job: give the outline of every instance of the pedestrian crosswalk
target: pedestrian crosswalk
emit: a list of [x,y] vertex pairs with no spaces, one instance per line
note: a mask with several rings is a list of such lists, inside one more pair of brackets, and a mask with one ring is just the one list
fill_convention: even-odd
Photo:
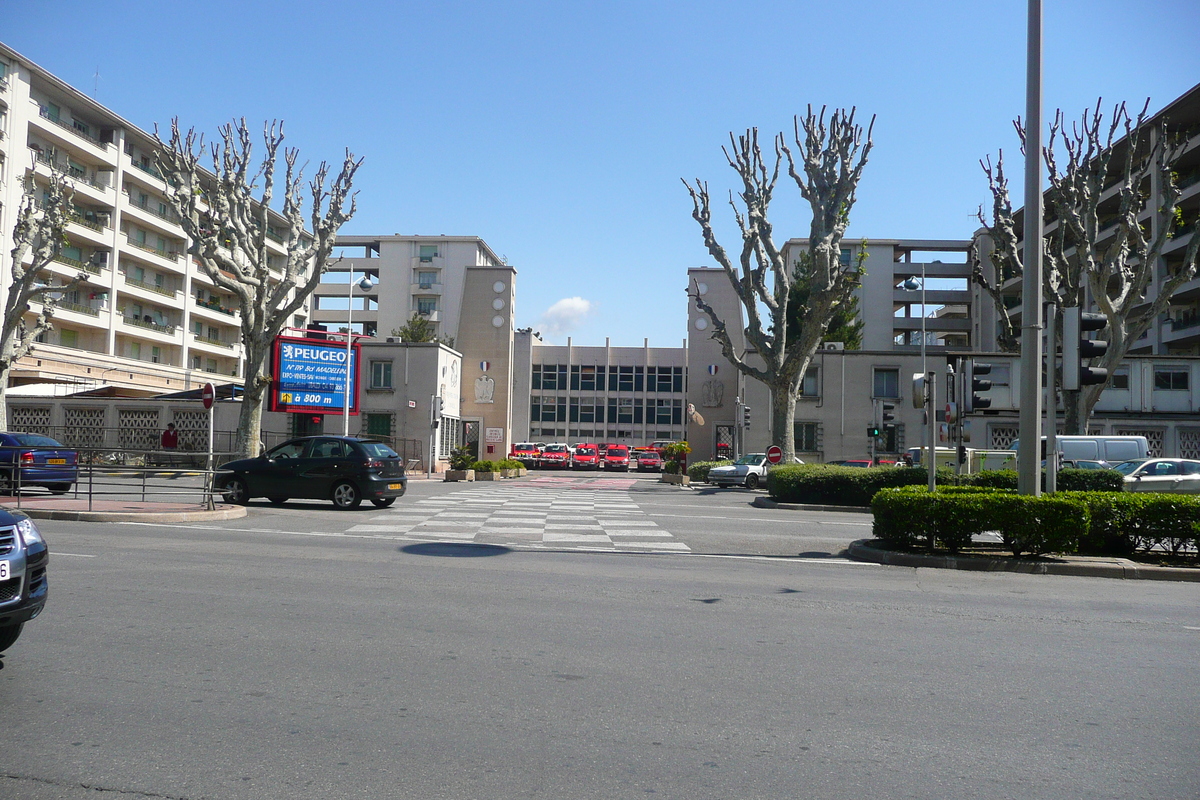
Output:
[[349,529],[346,533],[406,536],[412,539],[555,548],[605,549],[615,551],[662,551],[685,552],[691,550],[647,516],[631,498],[627,489],[635,482],[630,479],[602,479],[583,482],[572,478],[544,478],[517,485],[479,485],[447,495],[400,503]]

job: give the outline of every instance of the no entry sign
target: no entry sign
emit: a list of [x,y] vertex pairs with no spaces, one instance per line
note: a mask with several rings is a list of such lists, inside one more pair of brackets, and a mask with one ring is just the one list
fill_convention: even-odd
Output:
[[766,455],[767,461],[771,464],[777,464],[781,463],[783,456],[782,450],[779,446],[773,445],[766,450]]

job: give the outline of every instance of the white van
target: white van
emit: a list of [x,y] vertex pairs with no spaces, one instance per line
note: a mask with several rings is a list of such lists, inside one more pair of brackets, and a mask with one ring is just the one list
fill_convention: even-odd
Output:
[[[1062,461],[1106,461],[1112,463],[1148,457],[1148,440],[1143,436],[1101,436],[1065,435],[1056,437],[1057,447]],[[1042,458],[1044,459],[1046,438],[1041,437]],[[1019,440],[1013,440],[1012,450],[1019,450]]]

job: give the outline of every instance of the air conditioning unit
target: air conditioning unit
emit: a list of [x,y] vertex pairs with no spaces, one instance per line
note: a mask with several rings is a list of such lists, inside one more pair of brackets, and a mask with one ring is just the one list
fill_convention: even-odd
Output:
[[827,351],[844,351],[846,345],[842,342],[826,342],[822,344],[820,349]]
[[399,337],[387,337],[386,340],[387,343],[401,343],[402,339]]

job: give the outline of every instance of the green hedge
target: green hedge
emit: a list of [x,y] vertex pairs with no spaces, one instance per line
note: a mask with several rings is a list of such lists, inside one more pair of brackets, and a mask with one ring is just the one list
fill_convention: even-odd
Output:
[[707,482],[709,470],[714,467],[731,465],[734,462],[727,460],[719,460],[717,461],[708,461],[696,462],[688,466],[688,475],[691,481],[696,482]]
[[921,542],[931,549],[938,544],[954,552],[969,544],[973,536],[991,530],[998,531],[1005,545],[1016,557],[1023,553],[1074,552],[1088,531],[1090,514],[1087,503],[1077,497],[1057,495],[1034,497],[975,487],[958,487],[930,492],[924,487],[881,489],[874,497],[871,504],[875,520],[873,535],[893,546],[911,549]]
[[497,462],[492,461],[478,460],[473,462],[469,468],[478,473],[480,472],[489,473],[497,471],[499,468]]
[[874,535],[891,546],[905,549],[940,546],[955,552],[966,546],[976,534],[996,530],[1013,554],[1072,553],[1125,556],[1137,552],[1163,551],[1177,557],[1188,553],[1195,554],[1200,542],[1200,497],[1168,494],[1111,492],[1063,492],[1037,497],[1017,495],[1009,491],[960,486],[940,488],[932,494],[924,487],[902,487],[877,491],[870,505],[874,513]]
[[[927,473],[923,468],[889,467],[856,468],[819,464],[778,466],[768,471],[767,489],[770,496],[780,502],[857,506],[868,506],[874,494],[883,488],[914,485],[927,486]],[[949,483],[954,473],[939,468],[937,475],[938,483]]]

